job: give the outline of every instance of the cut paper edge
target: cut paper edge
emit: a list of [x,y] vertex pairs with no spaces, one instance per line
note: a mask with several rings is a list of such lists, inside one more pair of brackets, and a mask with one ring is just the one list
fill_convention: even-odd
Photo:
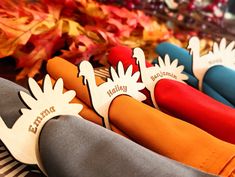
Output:
[[133,51],[133,58],[135,58],[136,62],[136,63],[139,67],[140,73],[141,75],[141,79],[147,89],[149,90],[153,104],[154,104],[155,108],[158,108],[154,95],[154,89],[157,83],[162,79],[169,79],[185,83],[184,80],[188,80],[188,76],[182,73],[184,69],[183,65],[178,66],[178,60],[176,59],[171,62],[169,56],[167,55],[166,54],[163,60],[159,55],[158,59],[158,63],[151,67],[147,67],[146,65],[146,61],[144,53],[142,49],[140,48],[134,48]]
[[188,46],[189,51],[192,56],[192,68],[194,76],[198,79],[198,86],[199,90],[202,90],[202,85],[204,77],[207,71],[212,67],[220,65],[231,68],[231,69],[235,69],[235,50],[234,45],[235,47],[235,43],[234,41],[230,42],[227,46],[226,38],[221,39],[220,43],[219,44],[215,42],[213,44],[213,49],[206,54],[207,55],[200,56],[200,41],[198,37],[194,36],[194,37],[190,38]]
[[119,62],[116,68],[116,70],[112,67],[109,68],[109,73],[110,77],[107,78],[107,81],[98,86],[96,85],[95,78],[95,72],[93,67],[90,62],[86,61],[82,61],[80,64],[78,69],[79,71],[78,75],[83,77],[84,85],[88,85],[88,90],[90,94],[91,102],[94,109],[104,120],[105,127],[108,129],[111,129],[109,122],[109,118],[108,115],[110,106],[112,102],[117,96],[122,95],[128,95],[139,101],[142,101],[146,99],[146,97],[140,90],[144,89],[144,83],[138,82],[139,76],[139,72],[132,74],[132,66],[128,67],[125,72],[122,62]]
[[61,115],[71,115],[76,116],[81,118],[78,114],[82,109],[83,105],[72,103],[69,102],[75,97],[75,91],[71,90],[63,93],[63,79],[58,79],[55,84],[53,88],[49,75],[46,75],[43,84],[43,88],[42,90],[35,80],[30,77],[28,81],[30,90],[32,94],[30,95],[26,93],[21,91],[19,95],[24,103],[28,108],[21,109],[22,114],[17,120],[12,127],[13,128],[8,128],[2,118],[0,116],[0,138],[14,158],[19,161],[25,164],[37,165],[45,175],[46,173],[41,162],[39,152],[38,141],[42,128],[45,124],[45,123],[51,119]]

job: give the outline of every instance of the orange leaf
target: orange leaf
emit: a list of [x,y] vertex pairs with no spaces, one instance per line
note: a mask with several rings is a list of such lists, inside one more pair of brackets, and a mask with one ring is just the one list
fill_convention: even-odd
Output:
[[[14,7],[10,4],[13,9],[19,8],[17,9],[18,13],[13,11],[14,12],[10,13],[4,8],[6,7],[2,5],[6,1],[4,0],[0,2],[3,8],[0,10],[5,13],[5,17],[4,15],[0,17],[0,30],[1,34],[0,43],[0,58],[2,58],[8,56],[13,55],[16,49],[21,46],[26,44],[29,40],[32,34],[39,34],[49,29],[55,25],[54,22],[53,18],[48,14],[38,11],[32,10],[34,9],[29,9],[26,7],[24,8],[25,16],[19,16],[19,11],[24,11],[18,7]],[[10,3],[9,1],[8,4]]]
[[31,52],[26,50],[30,47],[27,45],[20,49],[16,51],[17,52],[13,55],[17,60],[17,66],[19,67],[30,66],[34,63],[39,60],[46,60],[52,57],[53,54],[64,45],[63,38],[62,40],[60,30],[57,28],[55,28],[45,33],[38,35],[32,35],[28,43],[31,47],[32,48]]
[[16,80],[20,80],[25,78],[26,76],[29,77],[33,77],[37,74],[39,73],[39,69],[40,69],[42,64],[42,60],[39,60],[35,62],[32,66],[28,67],[24,67],[22,71],[16,76]]

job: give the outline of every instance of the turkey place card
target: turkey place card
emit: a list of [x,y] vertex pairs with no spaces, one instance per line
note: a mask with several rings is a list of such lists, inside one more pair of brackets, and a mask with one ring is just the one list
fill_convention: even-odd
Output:
[[175,60],[171,63],[168,55],[165,56],[164,61],[160,56],[158,59],[158,63],[160,64],[155,64],[155,66],[150,67],[146,67],[145,56],[143,50],[139,48],[135,48],[133,51],[133,58],[135,58],[136,62],[136,63],[139,67],[141,75],[141,79],[145,86],[149,91],[151,96],[151,99],[155,107],[158,108],[154,95],[154,90],[155,86],[159,80],[163,79],[167,79],[176,80],[180,82],[183,82],[183,80],[187,80],[188,78],[189,77],[181,72],[184,70],[184,66],[176,66],[178,65],[178,61],[177,59]]
[[45,173],[42,165],[40,159],[38,147],[38,141],[41,130],[47,121],[60,115],[73,115],[79,117],[78,113],[82,110],[82,105],[78,104],[70,104],[70,102],[75,96],[75,91],[71,90],[63,93],[63,79],[58,79],[53,88],[49,75],[47,75],[44,80],[43,87],[43,91],[34,79],[30,78],[28,79],[29,86],[32,96],[26,93],[21,91],[19,94],[22,100],[28,108],[21,109],[22,114],[17,120],[14,124],[12,128],[8,128],[2,118],[0,116],[0,137],[2,141],[15,159],[23,163],[27,164],[36,165]]
[[199,90],[202,90],[202,85],[204,76],[208,69],[212,67],[217,65],[221,65],[234,69],[235,67],[235,51],[234,47],[235,43],[234,41],[230,43],[230,44],[226,46],[226,42],[225,38],[221,39],[220,44],[214,42],[212,51],[209,51],[207,55],[200,56],[200,41],[198,37],[192,37],[189,41],[188,48],[193,60],[192,64],[192,68],[194,76],[198,79],[198,86]]
[[98,86],[96,85],[94,69],[90,62],[86,61],[82,61],[79,66],[78,71],[79,69],[78,76],[83,76],[83,83],[88,86],[88,90],[90,94],[91,100],[92,105],[95,111],[103,118],[104,122],[106,128],[111,129],[110,126],[109,122],[108,115],[109,108],[111,103],[114,98],[120,95],[128,95],[140,101],[142,101],[146,99],[145,95],[140,92],[145,87],[143,83],[139,82],[138,81],[140,74],[141,73],[137,72],[136,73],[132,75],[132,66],[128,67],[128,68],[125,72],[124,69],[123,65],[120,61],[117,66],[116,70],[112,67],[111,66],[109,70],[110,74],[110,78],[107,78],[107,81],[102,84]]

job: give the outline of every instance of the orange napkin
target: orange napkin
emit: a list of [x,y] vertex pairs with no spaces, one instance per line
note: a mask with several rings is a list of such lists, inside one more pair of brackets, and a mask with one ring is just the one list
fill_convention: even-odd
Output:
[[[110,122],[123,132],[130,138],[136,142],[156,152],[183,163],[207,172],[223,176],[232,176],[235,169],[235,146],[216,138],[202,130],[190,124],[161,112],[128,96],[122,95],[114,99],[111,105],[109,113]],[[77,93],[77,97],[79,98],[87,104],[90,105],[90,100],[87,87],[82,84],[82,78],[77,78],[77,67],[67,61],[60,58],[55,58],[48,61],[47,68],[48,73],[55,79],[62,77],[66,88],[75,90]],[[97,84],[103,83],[102,79],[96,77]]]

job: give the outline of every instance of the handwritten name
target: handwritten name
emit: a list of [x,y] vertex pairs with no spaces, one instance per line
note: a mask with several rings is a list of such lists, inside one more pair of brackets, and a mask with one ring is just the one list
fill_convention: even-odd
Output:
[[37,116],[33,123],[33,124],[30,125],[28,131],[33,133],[36,134],[38,126],[39,126],[42,120],[50,114],[56,111],[55,110],[54,106],[53,105],[52,107],[51,107],[47,109],[46,109],[40,113],[41,114]]
[[151,77],[152,81],[156,80],[157,78],[161,77],[161,78],[165,76],[169,76],[175,79],[177,79],[177,77],[174,73],[166,72],[162,72],[162,71],[152,76]]
[[211,65],[216,64],[221,64],[222,63],[222,59],[217,59],[215,60],[209,61],[207,62]]
[[115,85],[115,87],[111,89],[108,90],[107,93],[109,96],[110,97],[114,94],[121,91],[123,92],[127,92],[127,86],[123,86]]

